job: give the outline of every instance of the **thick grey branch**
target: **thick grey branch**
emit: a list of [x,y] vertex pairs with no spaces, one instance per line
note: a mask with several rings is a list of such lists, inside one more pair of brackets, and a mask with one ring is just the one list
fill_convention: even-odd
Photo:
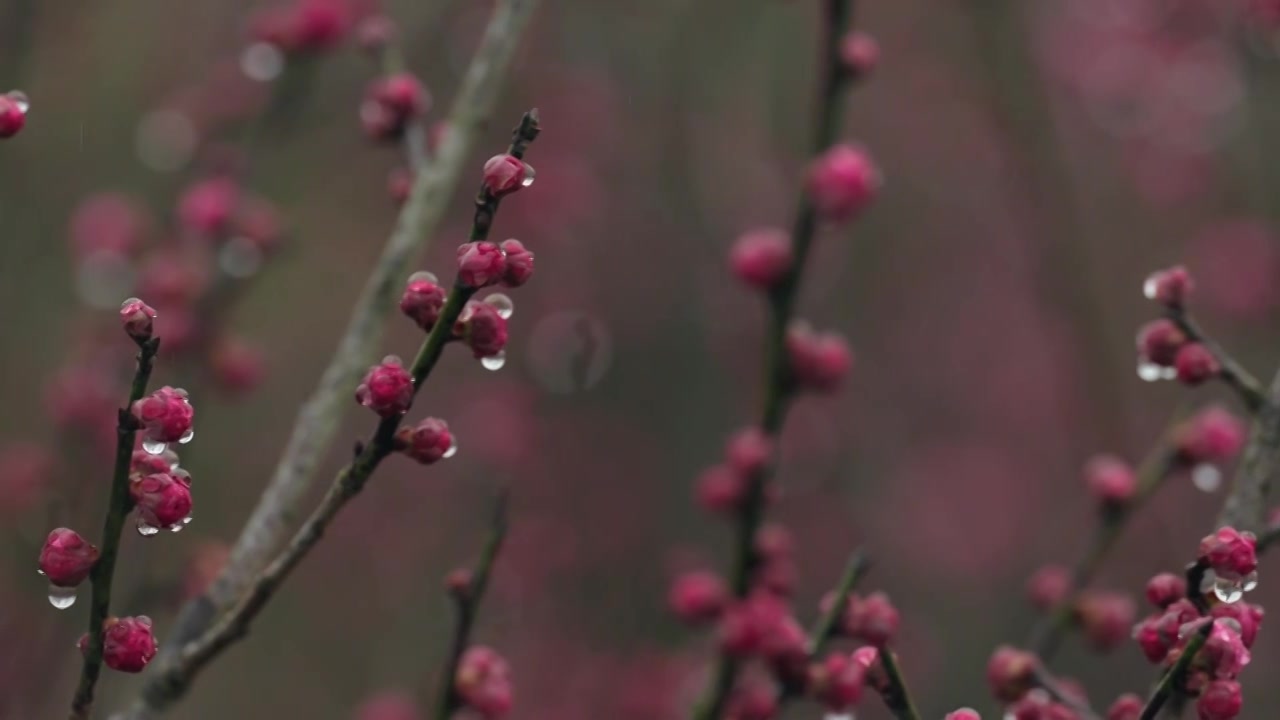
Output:
[[1219,525],[1260,533],[1265,529],[1264,524],[1268,497],[1273,480],[1280,472],[1280,371],[1278,371],[1268,390],[1266,400],[1257,410],[1250,439],[1229,495],[1219,518]]

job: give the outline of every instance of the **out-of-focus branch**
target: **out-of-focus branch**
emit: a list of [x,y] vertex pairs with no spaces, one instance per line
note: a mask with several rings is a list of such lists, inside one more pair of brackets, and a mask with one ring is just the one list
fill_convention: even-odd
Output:
[[857,549],[849,559],[844,573],[834,595],[831,605],[815,624],[810,632],[806,650],[810,658],[815,658],[822,650],[824,645],[834,636],[838,624],[844,613],[853,590],[870,568],[870,559],[862,549]]
[[1218,343],[1201,329],[1190,314],[1180,307],[1168,308],[1167,315],[1191,341],[1199,343],[1207,348],[1215,357],[1221,367],[1219,374],[1221,380],[1239,394],[1240,398],[1251,412],[1258,413],[1267,403],[1267,394],[1260,382],[1239,363]]
[[129,476],[136,435],[140,425],[131,413],[131,408],[145,393],[160,342],[156,337],[138,342],[140,351],[128,401],[118,414],[116,455],[99,559],[91,570],[92,593],[88,623],[88,638],[80,679],[73,699],[70,717],[74,720],[87,720],[91,711],[96,683],[102,667],[104,646],[103,625],[109,615],[112,596],[112,585],[122,532],[127,517],[133,506],[129,488]]
[[454,101],[434,162],[420,169],[393,231],[359,298],[337,349],[311,397],[303,405],[290,438],[273,475],[233,549],[226,568],[205,594],[191,601],[182,610],[161,655],[169,655],[205,631],[216,618],[266,564],[298,517],[301,503],[313,487],[316,469],[332,440],[360,373],[374,360],[395,296],[395,285],[406,275],[409,265],[438,226],[455,191],[471,146],[488,121],[519,38],[538,0],[500,0]]
[[435,720],[446,720],[461,708],[462,703],[456,689],[455,682],[462,657],[470,643],[470,639],[475,621],[486,590],[492,569],[504,542],[508,526],[507,511],[508,499],[507,492],[503,490],[496,502],[488,538],[476,567],[469,575],[463,587],[451,588],[456,610],[456,617],[450,651],[440,679],[440,685],[436,700]]
[[1177,661],[1163,676],[1149,699],[1140,716],[1140,720],[1154,720],[1161,709],[1173,693],[1177,690],[1193,660],[1208,638],[1212,630],[1215,621],[1210,620],[1192,637],[1188,641]]
[[1265,515],[1272,482],[1280,472],[1280,371],[1278,371],[1256,413],[1250,438],[1241,463],[1219,518],[1218,526],[1230,526],[1242,531],[1261,532],[1264,528]]

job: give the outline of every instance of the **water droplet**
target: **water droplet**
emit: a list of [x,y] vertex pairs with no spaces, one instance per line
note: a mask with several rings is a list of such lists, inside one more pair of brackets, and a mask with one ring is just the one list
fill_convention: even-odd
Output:
[[536,175],[535,169],[527,163],[524,163],[524,170],[525,168],[524,176],[521,182],[522,187],[529,187],[534,183]]
[[257,273],[263,262],[263,254],[258,245],[248,238],[240,237],[233,237],[223,244],[218,254],[219,267],[229,276],[240,279],[250,277]]
[[144,438],[142,442],[142,449],[149,454],[154,455],[159,455],[165,452],[167,448],[167,443],[162,442],[149,438]]
[[140,519],[137,523],[136,527],[138,534],[144,537],[148,537],[156,535],[159,531],[159,528],[151,525]]
[[194,430],[189,428],[180,438],[178,442],[181,444],[186,444],[190,442],[194,437]]
[[484,368],[491,371],[495,371],[499,370],[505,365],[506,357],[505,351],[500,351],[495,355],[481,358],[481,363]]
[[6,93],[6,97],[18,107],[19,111],[25,114],[29,111],[31,104],[29,98],[26,93],[20,90],[13,90]]
[[61,610],[71,607],[76,602],[76,591],[75,587],[69,588],[50,585],[48,597],[50,603],[53,607]]
[[184,529],[184,524],[179,523],[169,527],[170,532],[175,534],[179,532]]
[[502,293],[492,293],[484,299],[485,303],[490,305],[496,309],[499,316],[504,319],[508,319],[514,314],[514,304],[510,297]]
[[183,518],[181,522],[184,526],[189,524],[193,521],[193,516],[189,515],[184,518]]
[[457,454],[458,448],[457,444],[456,439],[451,436],[451,440],[449,448],[443,453],[442,457],[447,459],[452,457]]
[[1212,493],[1216,491],[1221,487],[1222,481],[1222,473],[1216,466],[1205,463],[1201,463],[1192,468],[1191,474],[1192,484],[1198,489],[1206,493]]
[[1159,281],[1156,275],[1153,274],[1146,279],[1143,284],[1143,294],[1146,299],[1153,300],[1156,298],[1159,285]]
[[1246,592],[1250,592],[1256,589],[1258,582],[1258,574],[1255,570],[1244,578],[1242,589]]
[[434,273],[427,271],[419,271],[412,274],[409,279],[410,282],[423,281],[438,285],[439,283],[438,277]]
[[43,576],[47,574],[41,569],[37,568],[37,574]]
[[1232,579],[1219,576],[1215,579],[1213,587],[1214,593],[1220,601],[1229,604],[1237,602],[1243,595],[1243,581],[1238,579]]
[[1162,367],[1145,359],[1139,359],[1137,366],[1137,374],[1140,379],[1146,382],[1154,382],[1160,380],[1162,376]]
[[240,59],[240,67],[245,76],[257,82],[268,82],[277,78],[284,68],[285,58],[280,49],[274,44],[263,42],[259,42],[249,45],[242,53]]

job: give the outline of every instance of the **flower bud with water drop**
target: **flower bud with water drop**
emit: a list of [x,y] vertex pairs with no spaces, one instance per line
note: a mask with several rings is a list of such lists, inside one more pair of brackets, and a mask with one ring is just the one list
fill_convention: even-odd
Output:
[[403,366],[402,361],[397,356],[388,356],[379,364],[371,367],[356,390],[355,397],[360,404],[369,408],[382,417],[391,417],[405,414],[412,404],[414,389],[413,378]]
[[141,300],[136,298],[129,298],[123,303],[119,312],[123,329],[127,335],[140,344],[151,339],[154,327],[154,320],[157,315],[156,310]]
[[832,712],[837,713],[848,711],[860,700],[865,679],[866,668],[853,660],[849,654],[833,652],[820,662],[813,663],[809,668],[807,682],[807,691],[809,696]]
[[507,320],[502,317],[500,310],[491,304],[472,300],[468,302],[454,326],[454,335],[461,338],[472,351],[475,358],[486,358],[498,356],[504,350],[508,339]]
[[878,192],[882,182],[880,172],[864,149],[848,144],[842,144],[831,148],[814,160],[810,167],[807,186],[810,199],[819,216],[830,221],[841,221],[853,219],[869,205]]
[[1229,412],[1219,407],[1208,407],[1181,423],[1174,431],[1174,441],[1180,461],[1187,465],[1193,466],[1202,463],[1222,462],[1232,459],[1243,448],[1246,438],[1245,424]]
[[1136,608],[1132,599],[1127,594],[1094,590],[1086,590],[1079,595],[1074,608],[1075,617],[1081,628],[1086,640],[1092,648],[1100,652],[1108,652],[1122,645],[1129,636],[1135,618]]
[[1237,682],[1230,680],[1216,680],[1209,683],[1200,694],[1196,704],[1196,709],[1199,720],[1233,720],[1238,717],[1242,709],[1243,702],[1241,685]]
[[1127,505],[1137,491],[1137,479],[1133,470],[1121,459],[1112,455],[1100,455],[1092,458],[1086,463],[1084,471],[1086,483],[1090,493],[1104,508],[1117,509]]
[[1236,603],[1220,603],[1213,606],[1210,611],[1210,615],[1215,618],[1225,619],[1235,623],[1240,629],[1241,640],[1247,648],[1251,648],[1256,639],[1266,612],[1260,605],[1243,602]]
[[475,646],[467,649],[460,660],[454,683],[455,690],[464,703],[488,720],[500,718],[510,712],[513,704],[513,690],[509,675],[509,668],[506,660],[493,649],[482,646]]
[[882,646],[890,642],[897,633],[900,625],[900,614],[884,592],[875,592],[864,598],[851,597],[849,605],[842,619],[845,633],[851,636],[877,646]]
[[1190,386],[1197,386],[1217,375],[1221,370],[1221,364],[1213,352],[1203,344],[1194,342],[1185,344],[1177,351],[1174,362],[1177,378],[1181,382]]
[[1157,608],[1163,609],[1175,602],[1186,597],[1187,587],[1185,577],[1180,575],[1165,572],[1155,575],[1147,583],[1145,589],[1145,596],[1148,602]]
[[139,532],[143,534],[154,534],[151,529],[180,529],[191,515],[192,501],[189,476],[182,469],[174,471],[133,476],[130,481],[130,494],[136,506],[140,521]]
[[[103,663],[108,667],[119,672],[132,673],[141,672],[156,654],[157,646],[152,630],[152,620],[146,616],[120,618],[110,617],[103,622]],[[89,637],[86,633],[81,638],[78,645],[83,653],[87,652]]]
[[1143,293],[1145,297],[1171,309],[1179,309],[1183,307],[1186,299],[1194,288],[1194,283],[1190,274],[1184,266],[1175,266],[1170,268],[1152,273],[1144,282]]
[[1161,367],[1173,367],[1178,350],[1188,341],[1187,335],[1171,320],[1162,318],[1147,323],[1139,329],[1136,339],[1137,350],[1141,361]]
[[194,412],[185,390],[165,386],[134,403],[131,409],[133,417],[141,424],[146,439],[162,444],[182,442],[191,436]]
[[1139,720],[1141,713],[1145,706],[1145,700],[1133,693],[1127,693],[1118,697],[1109,707],[1105,716],[1106,720]]
[[525,248],[519,240],[509,239],[502,242],[500,247],[505,255],[505,263],[501,283],[504,287],[513,288],[519,287],[527,283],[534,273],[534,254]]
[[1231,620],[1220,620],[1215,623],[1196,660],[1211,676],[1220,679],[1235,679],[1251,660],[1251,654],[1243,642],[1239,628]]
[[1052,564],[1043,566],[1036,571],[1028,580],[1026,587],[1026,594],[1033,607],[1042,611],[1049,611],[1065,600],[1071,591],[1072,585],[1071,570],[1061,565]]
[[412,320],[424,331],[430,331],[438,319],[446,299],[446,293],[438,284],[435,276],[428,272],[417,272],[409,278],[399,304],[400,311]]
[[866,684],[882,694],[888,687],[888,678],[879,657],[881,650],[874,646],[868,645],[857,648],[851,655],[851,659],[866,670]]
[[981,716],[977,711],[970,708],[961,708],[947,714],[943,720],[981,720]]
[[499,198],[519,190],[532,184],[535,172],[532,167],[520,159],[510,154],[500,154],[490,158],[483,166],[483,185],[486,191],[495,198]]
[[412,426],[402,426],[396,433],[394,440],[394,449],[422,464],[431,464],[443,458],[449,457],[454,446],[454,440],[445,421],[437,418],[426,418]]
[[176,453],[168,449],[158,454],[153,454],[140,449],[132,452],[130,471],[131,475],[146,475],[157,473],[169,472],[178,466],[179,458]]
[[224,176],[218,176],[201,180],[187,187],[179,199],[177,213],[180,222],[184,228],[200,237],[211,239],[223,239],[227,232],[241,200],[242,192],[240,186],[234,179]]
[[1242,533],[1231,527],[1224,527],[1202,539],[1199,548],[1198,559],[1208,565],[1218,578],[1236,579],[1245,578],[1257,570],[1256,537],[1251,533]]
[[48,579],[52,586],[67,588],[77,586],[87,578],[100,554],[98,548],[88,542],[76,532],[67,528],[57,528],[50,532],[41,550],[39,558],[39,569]]
[[470,288],[482,288],[497,284],[504,278],[506,271],[506,259],[502,248],[497,244],[485,241],[463,243],[457,250],[458,282]]
[[800,387],[824,393],[834,391],[851,370],[854,360],[853,352],[846,341],[836,333],[816,333],[803,323],[796,323],[787,333],[786,344],[792,376]]
[[27,109],[27,103],[24,96],[16,97],[14,93],[0,94],[0,139],[13,137],[21,131],[25,125]]
[[1038,665],[1038,660],[1034,654],[1004,644],[995,650],[989,661],[986,673],[989,686],[993,695],[1003,702],[1014,702],[1023,696],[1034,684],[1034,678]]
[[744,233],[735,243],[729,253],[730,268],[738,279],[749,286],[766,291],[775,287],[790,271],[794,262],[790,236],[778,228],[761,228]]
[[668,595],[668,604],[674,614],[682,621],[691,625],[701,625],[719,618],[730,601],[729,587],[717,574],[707,571],[693,571],[681,575],[673,583]]

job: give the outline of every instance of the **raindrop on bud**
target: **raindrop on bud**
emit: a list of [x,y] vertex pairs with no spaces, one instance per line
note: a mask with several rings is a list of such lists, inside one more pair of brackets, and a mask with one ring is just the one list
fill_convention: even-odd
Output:
[[499,370],[505,365],[506,357],[505,351],[499,351],[497,354],[481,358],[481,363],[484,368],[491,371],[495,371]]
[[496,309],[499,316],[504,319],[508,319],[514,314],[514,304],[510,297],[502,293],[493,293],[484,298],[485,303],[490,305]]
[[164,453],[167,448],[167,443],[162,442],[148,438],[144,438],[142,442],[142,449],[149,454],[154,455],[159,455]]
[[76,589],[51,585],[49,588],[48,598],[50,603],[54,608],[62,610],[71,607],[76,602]]

